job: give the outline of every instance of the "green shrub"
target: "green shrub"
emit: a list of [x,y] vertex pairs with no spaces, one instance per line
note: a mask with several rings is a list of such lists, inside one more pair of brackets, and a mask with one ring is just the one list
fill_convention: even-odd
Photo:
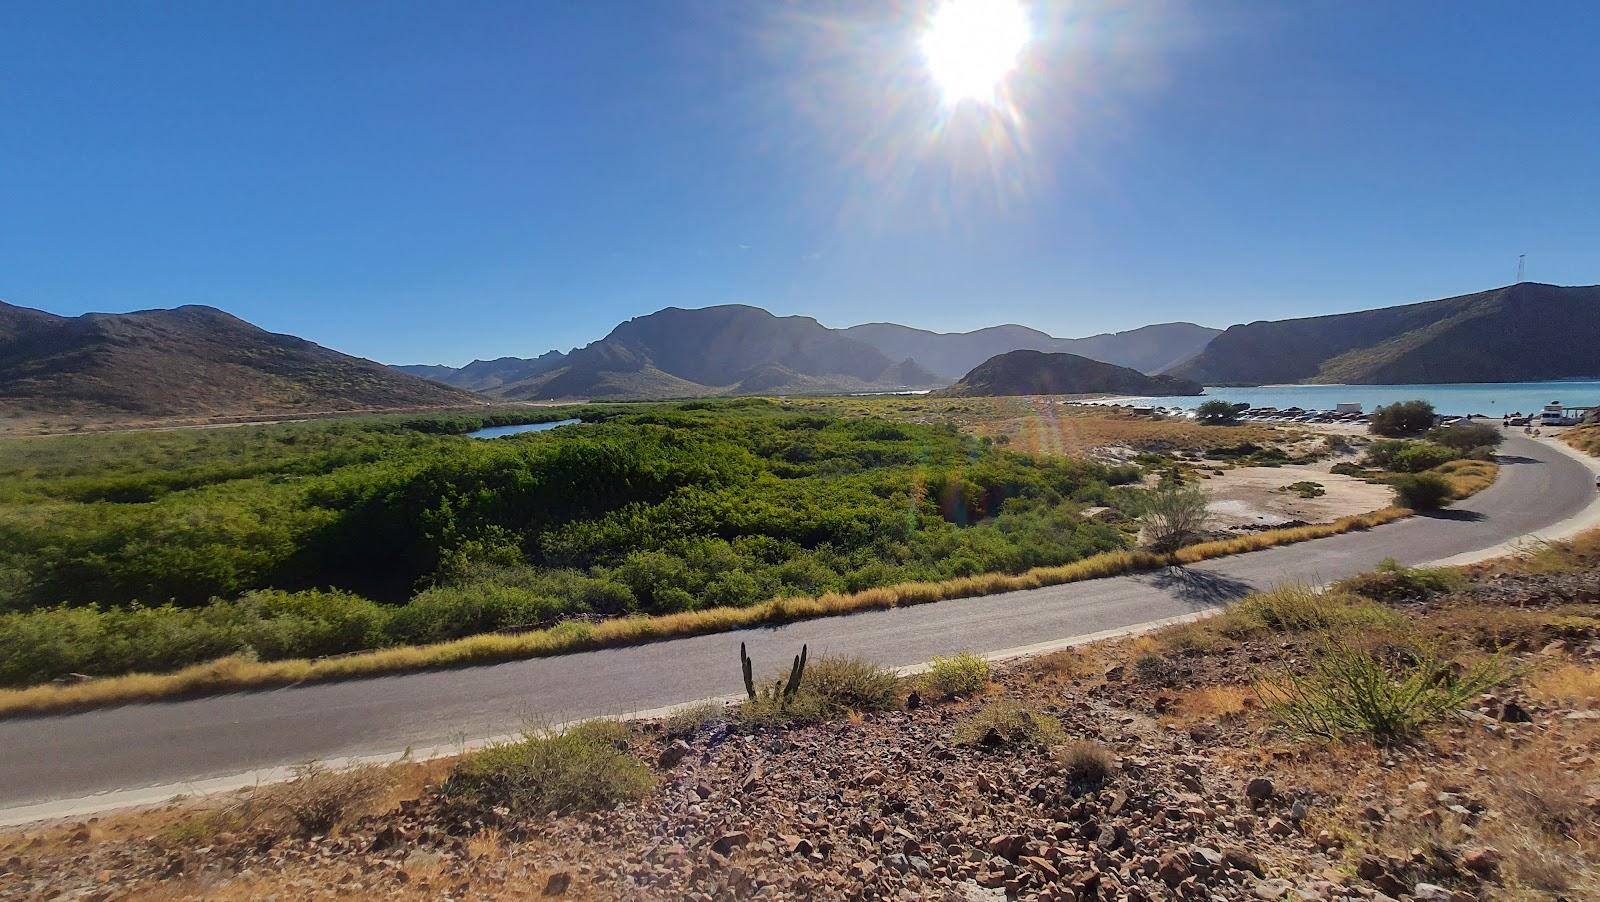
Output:
[[1295,494],[1304,499],[1316,498],[1326,494],[1326,489],[1322,484],[1311,481],[1299,481],[1285,486],[1280,490]]
[[1475,452],[1479,449],[1495,449],[1505,440],[1501,429],[1486,423],[1464,422],[1447,426],[1440,426],[1429,430],[1426,435],[1428,441],[1447,447],[1464,454]]
[[1158,552],[1170,552],[1204,538],[1210,515],[1207,495],[1199,485],[1180,485],[1175,482],[1168,482],[1146,493],[1140,500],[1138,506],[1139,518],[1151,549]]
[[1391,468],[1402,472],[1419,473],[1437,467],[1460,457],[1460,453],[1451,448],[1425,441],[1406,442],[1393,457]]
[[990,676],[990,667],[987,661],[978,655],[964,652],[951,657],[935,656],[925,680],[930,689],[944,697],[967,696],[981,692],[988,684]]
[[1454,494],[1453,488],[1447,479],[1433,473],[1420,473],[1400,477],[1394,480],[1392,484],[1397,504],[1415,510],[1434,510],[1448,505]]
[[1498,656],[1480,661],[1458,674],[1454,663],[1425,652],[1415,661],[1392,668],[1372,654],[1329,639],[1303,674],[1287,669],[1256,683],[1256,692],[1266,709],[1293,735],[1334,739],[1352,735],[1364,735],[1385,746],[1416,737],[1428,726],[1458,711],[1475,697],[1509,678],[1510,670]]
[[1418,600],[1449,591],[1459,584],[1461,578],[1453,571],[1437,568],[1419,568],[1403,567],[1392,558],[1383,560],[1373,571],[1343,580],[1335,586],[1337,590],[1384,602]]
[[1206,425],[1234,425],[1237,421],[1237,409],[1234,403],[1225,400],[1218,399],[1205,401],[1197,407],[1195,412],[1197,422]]
[[1414,400],[1394,403],[1376,408],[1369,421],[1369,432],[1375,435],[1398,437],[1418,435],[1433,427],[1436,419],[1434,408],[1428,401]]
[[486,813],[495,808],[505,808],[514,818],[603,810],[644,797],[656,784],[652,771],[627,750],[628,727],[613,721],[590,721],[563,732],[530,735],[520,741],[493,746],[471,755],[457,766],[439,790],[444,798]]
[[1366,473],[1366,469],[1357,464],[1349,462],[1342,462],[1334,464],[1330,469],[1330,473],[1355,477],[1363,477]]
[[1006,699],[993,701],[967,717],[957,727],[954,737],[956,743],[969,746],[990,745],[1020,745],[1042,747],[1054,747],[1064,739],[1064,731],[1059,721],[1049,713]]

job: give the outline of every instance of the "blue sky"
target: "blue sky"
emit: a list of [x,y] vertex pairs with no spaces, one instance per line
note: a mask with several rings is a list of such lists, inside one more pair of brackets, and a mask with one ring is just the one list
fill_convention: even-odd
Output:
[[1031,3],[1035,38],[1007,87],[1011,112],[942,104],[915,51],[927,4],[629,0],[549,3],[67,2],[0,4],[0,298],[65,314],[203,303],[346,351],[390,362],[451,362],[583,345],[624,319],[665,307],[745,302],[839,326],[884,319],[946,331],[1016,321],[1069,337],[1183,318],[1213,325],[1421,301],[1510,283],[1523,252],[1531,279],[1566,284],[1600,283],[1600,3],[1434,2]]

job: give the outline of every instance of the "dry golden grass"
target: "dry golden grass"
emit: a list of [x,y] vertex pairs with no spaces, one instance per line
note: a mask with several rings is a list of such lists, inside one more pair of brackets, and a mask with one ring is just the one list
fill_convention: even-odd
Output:
[[1429,471],[1445,478],[1451,486],[1454,498],[1458,500],[1466,498],[1488,487],[1494,482],[1498,475],[1499,465],[1492,462],[1463,459],[1448,462]]
[[1589,425],[1572,428],[1568,430],[1560,437],[1562,441],[1573,447],[1592,455],[1600,456],[1600,425]]
[[1173,713],[1182,719],[1201,720],[1212,720],[1241,713],[1258,705],[1253,691],[1247,686],[1233,685],[1201,686],[1180,692],[1177,696],[1172,708]]
[[1126,446],[1140,450],[1207,449],[1235,446],[1247,442],[1263,445],[1305,439],[1306,432],[1264,425],[1203,426],[1186,419],[1155,419],[1104,406],[1072,403],[1078,395],[981,398],[908,398],[904,397],[785,399],[781,402],[800,408],[822,408],[831,412],[917,422],[950,423],[966,431],[991,438],[1014,450],[1046,455],[1082,455],[1094,449],[1110,446]]
[[1335,522],[1259,532],[1233,538],[1197,544],[1180,549],[1171,557],[1178,564],[1190,564],[1218,557],[1248,552],[1371,528],[1409,516],[1414,512],[1405,508],[1392,507],[1373,512],[1341,518]]
[[1559,704],[1583,708],[1600,708],[1600,668],[1575,664],[1564,664],[1539,673],[1529,683],[1529,693],[1534,697]]

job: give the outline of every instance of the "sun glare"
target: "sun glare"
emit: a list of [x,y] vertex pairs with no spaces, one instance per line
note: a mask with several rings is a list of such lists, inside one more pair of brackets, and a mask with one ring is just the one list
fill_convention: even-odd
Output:
[[953,106],[967,100],[992,103],[998,99],[999,88],[1016,67],[1020,53],[1031,38],[1028,15],[1019,0],[944,0],[932,16],[921,40],[921,50],[932,77],[940,89],[946,103]]

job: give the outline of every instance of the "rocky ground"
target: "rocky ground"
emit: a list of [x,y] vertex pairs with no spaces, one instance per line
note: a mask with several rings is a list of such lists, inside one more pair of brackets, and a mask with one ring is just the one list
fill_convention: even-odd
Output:
[[[969,698],[941,699],[928,686],[906,685],[896,708],[796,726],[754,726],[731,710],[712,709],[633,726],[625,744],[655,772],[657,783],[641,800],[596,813],[527,819],[502,808],[463,809],[436,791],[453,762],[398,766],[383,773],[382,791],[342,806],[337,775],[314,775],[257,805],[244,796],[178,802],[155,810],[24,829],[0,836],[0,899],[379,897],[465,899],[547,896],[631,899],[817,898],[822,899],[1434,900],[1599,898],[1600,834],[1600,554],[1585,548],[1550,550],[1514,565],[1479,569],[1448,591],[1385,600],[1405,621],[1374,641],[1445,642],[1458,657],[1500,647],[1517,675],[1417,741],[1385,748],[1357,739],[1333,742],[1287,737],[1250,689],[1263,672],[1304,662],[1325,639],[1315,632],[1202,625],[1026,662],[995,673],[989,687]],[[982,718],[1001,709],[1024,729],[984,729]]]

